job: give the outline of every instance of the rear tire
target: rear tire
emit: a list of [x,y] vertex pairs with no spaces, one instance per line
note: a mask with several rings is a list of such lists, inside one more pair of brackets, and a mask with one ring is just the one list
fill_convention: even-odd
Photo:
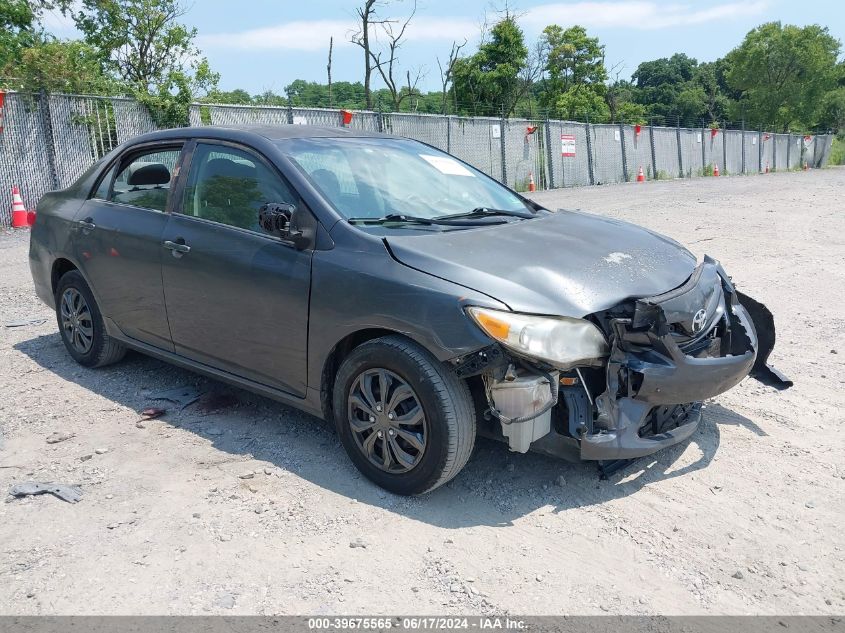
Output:
[[117,362],[125,356],[126,348],[108,335],[101,314],[91,291],[85,280],[78,271],[73,270],[64,274],[58,282],[55,298],[57,321],[61,337],[70,355],[81,365],[92,368],[105,366]]
[[389,336],[367,342],[353,350],[340,366],[333,389],[333,407],[336,427],[343,446],[356,467],[369,479],[386,490],[400,495],[414,495],[426,493],[446,483],[458,474],[467,462],[474,446],[476,431],[475,409],[468,387],[425,349],[399,336]]

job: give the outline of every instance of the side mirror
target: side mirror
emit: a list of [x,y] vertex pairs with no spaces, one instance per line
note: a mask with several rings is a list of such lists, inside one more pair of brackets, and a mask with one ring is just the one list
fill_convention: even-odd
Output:
[[300,230],[297,221],[297,210],[295,205],[287,203],[266,203],[259,210],[259,224],[264,231],[269,234],[291,243],[299,250],[307,248],[311,243],[311,238],[307,231]]

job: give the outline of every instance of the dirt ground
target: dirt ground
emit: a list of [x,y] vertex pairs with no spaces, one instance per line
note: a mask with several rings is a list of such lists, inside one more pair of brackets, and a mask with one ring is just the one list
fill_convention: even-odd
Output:
[[[691,441],[642,461],[606,481],[599,480],[594,466],[569,464],[535,455],[508,454],[506,446],[480,440],[468,466],[452,483],[422,498],[402,498],[385,493],[358,475],[327,424],[286,407],[137,354],[108,369],[88,370],[74,364],[61,345],[53,315],[34,295],[27,262],[28,231],[0,233],[0,496],[21,480],[80,484],[84,497],[75,505],[47,495],[0,502],[0,614],[423,614],[446,613],[549,614],[832,614],[845,612],[845,497],[845,315],[845,169],[820,171],[585,188],[535,194],[548,207],[567,206],[635,221],[679,240],[697,254],[717,256],[742,289],[770,306],[779,328],[773,363],[796,381],[793,389],[781,393],[749,379],[706,405],[705,423]],[[165,417],[140,423],[138,411],[159,404],[150,397],[163,390],[188,385],[201,389],[204,398],[182,410],[169,404]],[[44,317],[45,323],[11,328],[2,324],[28,317]],[[46,442],[55,431],[73,436],[57,443]]]

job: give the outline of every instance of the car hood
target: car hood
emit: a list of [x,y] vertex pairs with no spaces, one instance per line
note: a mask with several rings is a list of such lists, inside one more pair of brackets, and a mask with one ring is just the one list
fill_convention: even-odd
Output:
[[652,296],[678,287],[692,274],[696,265],[695,257],[675,241],[630,223],[579,212],[561,210],[542,218],[472,229],[425,234],[386,237],[385,241],[396,259],[402,264],[488,295],[506,304],[514,311],[577,317],[612,307],[625,299]]

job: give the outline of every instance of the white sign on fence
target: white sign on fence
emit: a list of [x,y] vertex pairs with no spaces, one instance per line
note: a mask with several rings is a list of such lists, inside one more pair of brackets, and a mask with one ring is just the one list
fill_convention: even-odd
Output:
[[565,134],[561,134],[561,152],[563,157],[576,157],[576,152],[575,135]]
[[304,116],[297,115],[293,116],[293,124],[298,125],[308,125],[308,121],[306,117]]
[[501,129],[500,124],[495,124],[491,125],[491,137],[494,139],[499,139],[501,136]]

